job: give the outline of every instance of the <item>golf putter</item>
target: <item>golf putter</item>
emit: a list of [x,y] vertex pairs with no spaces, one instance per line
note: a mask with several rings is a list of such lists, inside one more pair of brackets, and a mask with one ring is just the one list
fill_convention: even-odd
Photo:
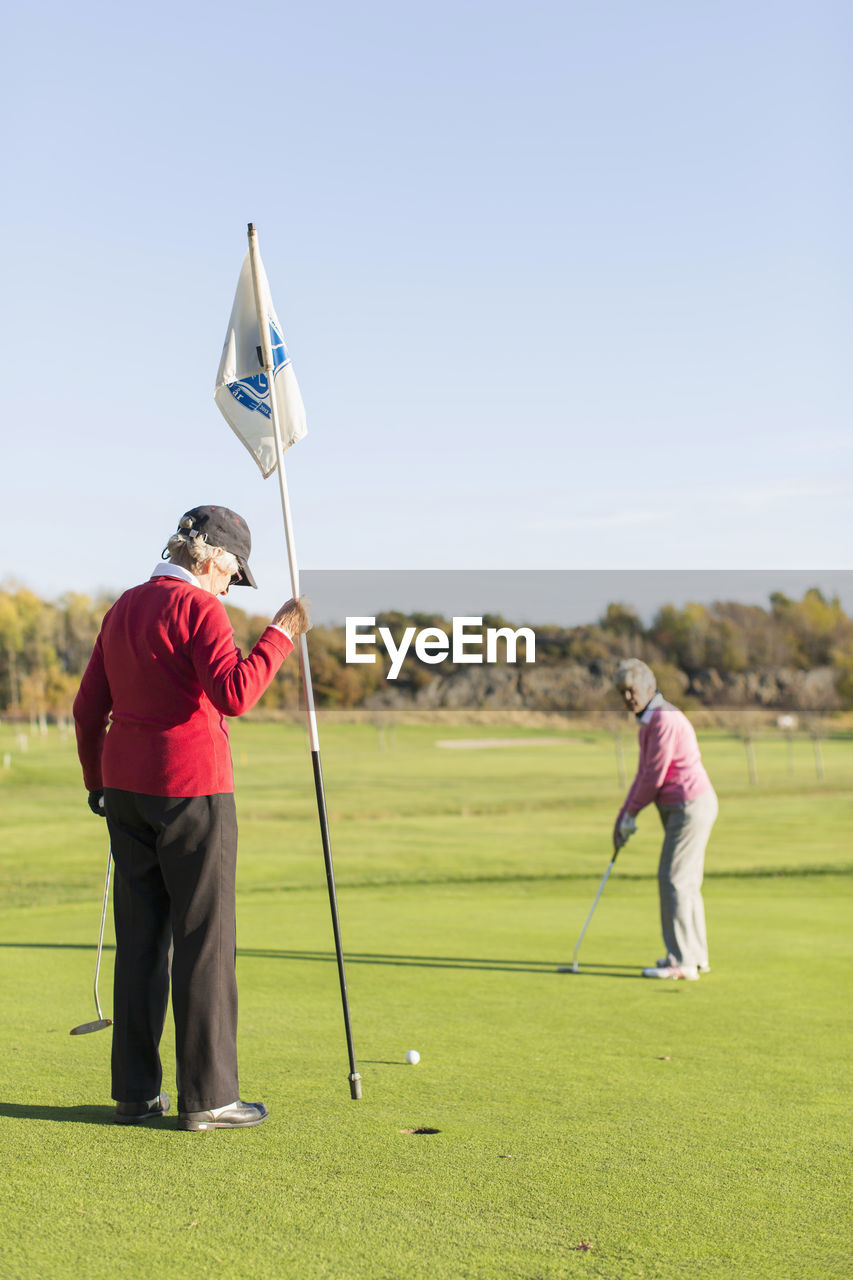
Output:
[[111,872],[112,856],[110,847],[108,855],[102,908],[94,978],[94,996],[97,1015],[97,1019],[77,1026],[70,1031],[70,1035],[80,1035],[92,1033],[106,1028],[112,1025],[112,1020],[103,1017],[99,999],[99,975]]
[[[619,853],[618,848],[614,853],[609,863],[574,949],[572,962],[571,966],[559,966],[557,972],[564,972],[579,973],[578,955],[583,939]],[[627,840],[633,832],[629,831],[626,835],[623,843],[627,843]]]

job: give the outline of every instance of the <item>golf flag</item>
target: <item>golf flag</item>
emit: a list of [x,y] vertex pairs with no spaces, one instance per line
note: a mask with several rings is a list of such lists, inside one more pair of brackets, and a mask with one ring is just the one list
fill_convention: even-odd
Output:
[[225,419],[253,456],[265,478],[272,474],[276,467],[273,418],[271,413],[269,379],[264,371],[258,317],[259,309],[266,319],[273,362],[273,389],[284,451],[304,437],[307,430],[304,406],[280,325],[273,306],[266,274],[258,257],[259,307],[255,301],[250,256],[248,251],[243,262],[217,376],[214,398]]

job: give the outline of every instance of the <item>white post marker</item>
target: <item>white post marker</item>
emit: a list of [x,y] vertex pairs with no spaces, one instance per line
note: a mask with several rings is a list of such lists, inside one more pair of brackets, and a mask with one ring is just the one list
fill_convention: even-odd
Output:
[[[303,405],[272,301],[260,256],[255,226],[248,224],[249,249],[241,273],[217,379],[215,400],[227,422],[253,455],[265,478],[277,468],[293,598],[300,597],[298,568],[284,464],[284,449],[302,438],[306,431]],[[352,1100],[362,1098],[362,1083],[355,1059],[335,885],[307,639],[304,633],[299,639],[299,656],[336,954],[350,1069],[348,1078]]]

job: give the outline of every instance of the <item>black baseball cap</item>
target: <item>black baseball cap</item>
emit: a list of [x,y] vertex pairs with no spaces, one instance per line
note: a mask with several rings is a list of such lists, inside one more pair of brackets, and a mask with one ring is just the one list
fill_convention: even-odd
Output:
[[232,510],[221,506],[199,506],[186,512],[179,522],[178,532],[195,533],[212,547],[220,547],[234,555],[238,562],[241,574],[239,581],[231,585],[243,585],[256,588],[257,584],[247,562],[251,551],[251,536],[245,520]]

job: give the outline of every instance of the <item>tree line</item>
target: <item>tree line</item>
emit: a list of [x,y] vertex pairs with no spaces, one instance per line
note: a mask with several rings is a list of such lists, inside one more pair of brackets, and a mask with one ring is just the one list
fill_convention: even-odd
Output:
[[[616,662],[625,657],[640,657],[656,670],[664,694],[708,705],[749,704],[798,705],[822,711],[853,707],[853,624],[838,600],[813,587],[798,601],[776,591],[765,606],[725,602],[662,606],[647,626],[631,606],[614,601],[594,623],[578,626],[536,625],[536,667],[540,682],[550,674],[553,678],[552,700],[569,711],[605,704],[603,693]],[[70,592],[53,601],[42,600],[26,587],[8,584],[0,590],[0,712],[8,717],[68,719],[80,680],[111,599]],[[376,664],[346,665],[343,626],[314,628],[309,638],[314,688],[319,706],[349,708],[388,702],[387,657],[378,652]],[[411,651],[392,690],[396,705],[424,698],[433,682],[470,679],[470,670],[446,661],[439,667],[422,663]],[[286,662],[259,705],[262,710],[297,709],[300,701],[298,662]],[[388,626],[398,643],[406,627],[450,629],[450,620],[433,614],[377,614],[376,626]],[[237,644],[245,654],[269,620],[227,605]],[[494,615],[482,618],[484,627],[523,626]],[[561,684],[556,677],[570,670],[585,678]]]

